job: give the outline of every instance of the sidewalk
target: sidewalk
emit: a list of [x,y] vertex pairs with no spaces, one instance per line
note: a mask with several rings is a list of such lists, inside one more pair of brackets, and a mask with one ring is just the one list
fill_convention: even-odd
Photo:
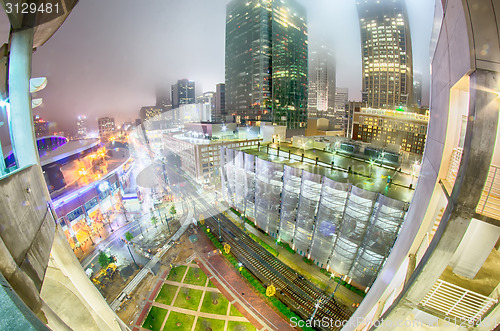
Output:
[[[304,257],[297,253],[293,254],[288,251],[284,248],[276,244],[273,237],[264,235],[259,231],[248,224],[244,223],[245,230],[254,234],[260,239],[275,249],[279,254],[277,258],[294,270],[301,274],[319,288],[324,290],[329,282],[330,286],[328,288],[327,292],[332,294],[336,286],[336,283],[320,271],[320,268],[315,265],[309,265],[303,262]],[[363,298],[355,293],[349,290],[343,286],[339,286],[335,294],[335,298],[339,299],[344,304],[349,307],[351,307],[353,303],[360,303]],[[242,219],[235,214],[235,213],[228,209],[226,212],[231,219],[239,226],[243,223]]]

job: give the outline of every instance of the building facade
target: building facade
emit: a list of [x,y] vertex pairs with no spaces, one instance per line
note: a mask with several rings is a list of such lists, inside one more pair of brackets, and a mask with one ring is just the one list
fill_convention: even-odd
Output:
[[98,124],[99,136],[102,141],[106,141],[114,134],[116,130],[114,118],[106,117],[101,117],[103,118],[98,118]]
[[48,136],[50,135],[50,122],[46,121],[39,116],[38,115],[34,115],[33,117],[33,121],[34,129],[36,137],[37,138]]
[[422,74],[417,72],[414,72],[413,89],[413,101],[416,107],[421,107],[422,105]]
[[215,106],[212,113],[212,121],[217,122],[225,121],[227,113],[226,112],[226,104],[225,106],[226,101],[225,94],[225,83],[221,83],[216,85],[216,91],[214,97]]
[[[239,139],[212,141],[207,139],[187,138],[182,135],[176,135],[169,133],[164,133],[162,140],[163,148],[172,152],[179,156],[181,161],[182,167],[188,175],[200,184],[209,185],[218,184],[220,179],[220,150],[221,146],[226,146],[232,148],[257,145],[263,139],[253,139],[237,140]],[[221,126],[221,124],[216,124],[216,126]]]
[[322,45],[314,48],[311,47],[309,55],[309,63],[308,110],[308,118],[328,118],[331,122],[334,118],[335,106],[336,77],[335,64],[335,60],[333,52]]
[[163,88],[158,88],[156,91],[156,108],[160,108],[164,111],[168,111],[168,110],[172,109],[171,93],[172,92],[168,90]]
[[226,16],[225,74],[226,104],[226,111],[236,116],[237,122],[251,125],[258,121],[268,121],[294,129],[305,127],[307,118],[308,50],[307,21],[305,9],[294,0],[249,0],[233,0],[227,5]]
[[[221,177],[223,198],[264,231],[280,241],[288,243],[297,253],[310,259],[321,268],[347,276],[360,287],[370,287],[390,252],[404,219],[408,203],[394,199],[386,195],[378,193],[378,188],[362,188],[331,173],[329,164],[319,165],[312,160],[300,161],[303,157],[283,151],[273,149],[269,154],[269,147],[249,147],[233,148],[221,146]],[[268,148],[266,153],[260,151]]]
[[353,130],[354,114],[356,112],[360,112],[362,107],[365,107],[365,104],[362,102],[349,101],[346,105],[345,114],[344,119],[345,117],[345,128],[344,126],[345,137],[353,139],[352,132],[353,134]]
[[400,151],[418,154],[422,154],[424,149],[427,133],[427,128],[430,116],[401,111],[379,109],[361,108],[359,112],[354,112],[353,119],[352,140],[360,140],[380,147],[393,146],[398,146]]
[[187,79],[178,80],[177,84],[172,85],[172,108],[177,108],[181,105],[186,104],[192,104],[196,102],[195,93],[195,82]]
[[77,121],[77,137],[81,138],[85,138],[87,135],[87,127],[86,116],[82,115],[84,116],[78,116]]
[[402,106],[412,105],[413,92],[412,57],[410,30],[405,0],[357,0],[357,9],[360,22],[363,75],[362,80],[362,101],[366,103],[367,107],[393,109]]

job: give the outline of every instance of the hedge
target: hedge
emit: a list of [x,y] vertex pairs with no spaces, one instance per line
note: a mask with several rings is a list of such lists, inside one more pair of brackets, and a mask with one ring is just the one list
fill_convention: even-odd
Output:
[[284,248],[289,252],[292,254],[293,254],[297,253],[289,246],[290,245],[284,242],[278,242],[278,246],[279,245]]
[[230,210],[238,216],[241,217],[241,213],[239,211],[232,207],[230,207]]
[[306,257],[304,257],[303,260],[306,264],[311,265],[314,263],[313,260],[311,260]]
[[280,254],[272,247],[263,241],[255,235],[252,233],[248,233],[248,234],[252,239],[258,243],[269,252],[276,257]]

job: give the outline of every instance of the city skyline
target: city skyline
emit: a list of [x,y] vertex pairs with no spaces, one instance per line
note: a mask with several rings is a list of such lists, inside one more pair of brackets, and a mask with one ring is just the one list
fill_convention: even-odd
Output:
[[[412,34],[413,48],[406,43],[409,29],[397,4],[403,0],[357,0],[362,43],[347,32],[352,26],[342,26],[344,51],[352,58],[339,67],[353,79],[363,80],[363,101],[347,101],[358,93],[340,79],[335,92],[335,111],[341,114],[344,131],[332,129],[326,118],[308,118],[306,130],[296,130],[305,115],[306,71],[309,33],[321,39],[324,31],[331,37],[333,30],[320,24],[309,30],[304,9],[286,4],[309,3],[308,10],[321,10],[325,18],[334,9],[348,17],[344,0],[232,0],[227,6],[225,64],[230,108],[254,113],[240,125],[236,111],[226,122],[210,123],[212,115],[223,116],[224,84],[199,96],[217,71],[218,42],[213,34],[204,42],[189,35],[205,24],[207,34],[222,1],[168,0],[147,15],[125,0],[103,0],[102,11],[86,13],[86,24],[98,34],[89,37],[74,31],[62,52],[44,45],[63,24],[79,0],[2,1],[10,26],[8,44],[3,45],[0,115],[2,154],[0,165],[0,261],[2,330],[236,330],[325,331],[462,329],[484,331],[500,329],[500,147],[496,147],[500,128],[500,0],[435,0],[436,15],[428,48]],[[414,59],[406,58],[410,50],[432,54],[430,88],[431,109],[404,107],[405,98],[420,100],[427,78],[411,80]],[[50,124],[69,116],[83,134],[89,114],[98,115],[99,138],[68,139],[63,132],[51,134]],[[32,71],[33,53],[48,47],[52,56],[43,62],[49,69],[55,63],[61,67],[45,78]],[[156,93],[156,105],[141,98],[143,120],[114,125],[124,120],[140,97]],[[363,74],[348,66],[358,61],[350,42],[362,47]],[[172,94],[166,88],[173,78],[178,83]],[[195,82],[201,82],[202,88],[195,94]],[[105,10],[110,3],[118,14]],[[38,111],[43,96],[47,106]],[[377,8],[387,3],[389,12]],[[183,10],[185,4],[199,7]]]
[[[191,0],[180,3],[153,1],[147,4],[164,17],[158,22],[148,18],[149,12],[132,2],[117,7],[111,3],[92,1],[79,3],[67,21],[48,43],[33,54],[33,76],[48,76],[49,83],[47,88],[36,96],[44,98],[44,105],[33,112],[51,121],[56,121],[61,130],[75,129],[76,115],[86,115],[90,130],[97,129],[97,117],[102,115],[115,116],[117,123],[134,120],[143,105],[154,104],[156,87],[169,87],[179,79],[187,78],[197,81],[197,95],[215,89],[215,84],[224,82],[224,37],[226,0],[207,3]],[[337,86],[349,87],[349,100],[361,100],[361,65],[359,25],[354,1],[338,3],[322,0],[301,2],[307,8],[310,42],[320,41],[333,49],[337,59]],[[423,72],[424,101],[428,99],[428,48],[434,5],[432,1],[407,0],[413,43],[421,45],[419,50],[414,51],[414,68]],[[6,42],[8,38],[8,21],[4,15],[0,21],[0,32]],[[183,17],[190,19],[192,24],[183,29],[182,37],[175,26],[183,22]],[[108,25],[105,18],[112,14],[116,19],[112,27]],[[92,15],[94,24],[88,25],[87,16]],[[212,19],[208,22],[195,18],[208,16]],[[144,33],[150,33],[150,38],[143,38]],[[144,20],[153,23],[143,24]],[[195,38],[196,42],[187,42]]]

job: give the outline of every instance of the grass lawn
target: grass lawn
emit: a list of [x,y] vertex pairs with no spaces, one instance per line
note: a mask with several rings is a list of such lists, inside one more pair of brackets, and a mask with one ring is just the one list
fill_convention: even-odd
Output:
[[243,317],[243,316],[239,311],[234,305],[231,305],[230,312],[230,316],[238,316]]
[[[181,288],[179,292],[175,301],[174,306],[176,307],[188,309],[196,311],[200,302],[203,291],[199,290],[189,289],[185,288]],[[188,300],[186,300],[186,295],[185,293],[186,289],[188,294],[191,298]]]
[[172,281],[181,282],[187,268],[186,266],[179,266],[172,268],[172,269],[169,274],[167,279]]
[[209,280],[207,287],[216,288],[216,286]]
[[176,291],[178,287],[173,285],[165,284],[164,283],[158,295],[155,300],[155,301],[166,305],[170,305],[175,295]]
[[251,323],[247,322],[229,321],[227,330],[230,331],[255,331],[256,329]]
[[[187,272],[184,282],[185,283],[193,285],[204,286],[206,282],[207,278],[207,277],[201,269],[194,267],[190,267]],[[194,277],[198,274],[198,278]]]
[[143,327],[150,330],[156,331],[160,331],[162,325],[167,313],[167,310],[154,306],[153,306],[150,311],[145,320],[143,324]]
[[[193,322],[194,322],[195,316],[191,315],[188,315],[172,311],[171,311],[168,318],[166,322],[163,330],[167,331],[174,330],[182,331],[187,330],[191,330]],[[179,327],[176,323],[180,323]]]
[[[216,293],[206,291],[201,308],[201,312],[210,313],[220,315],[226,315],[229,302],[221,293]],[[212,295],[215,295],[217,299],[218,302],[215,306],[212,301]]]
[[200,317],[199,317],[196,324],[195,331],[206,331],[207,327],[210,327],[213,331],[224,330],[225,321],[223,320],[219,320]]

